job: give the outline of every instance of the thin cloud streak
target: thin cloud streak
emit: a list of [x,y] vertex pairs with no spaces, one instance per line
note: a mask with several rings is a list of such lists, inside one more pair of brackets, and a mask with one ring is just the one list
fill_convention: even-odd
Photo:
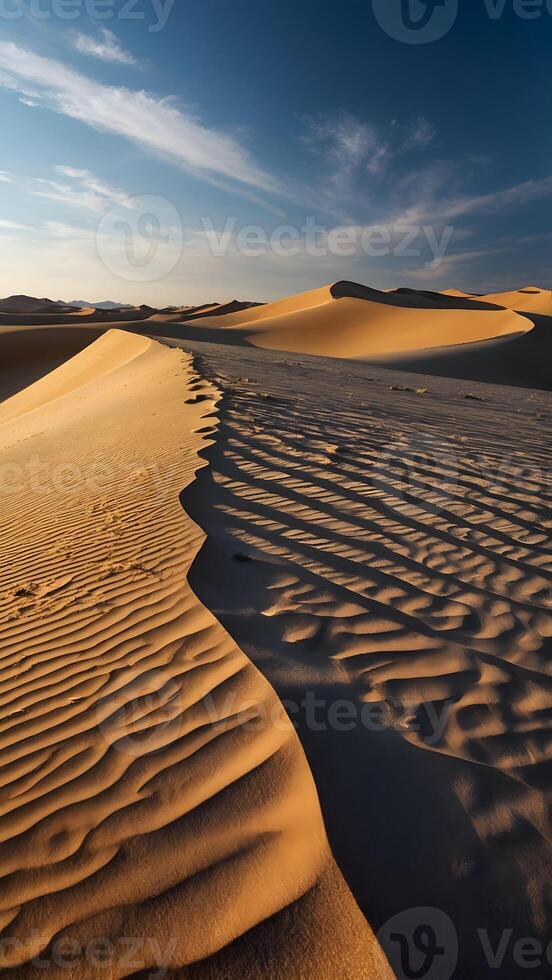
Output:
[[277,180],[257,166],[246,150],[232,137],[201,125],[198,121],[183,112],[167,99],[158,98],[146,92],[102,84],[56,61],[38,55],[11,42],[0,42],[0,85],[17,91],[31,98],[39,98],[44,106],[100,130],[114,133],[151,150],[199,176],[218,175],[258,189],[281,194],[283,189]]
[[30,227],[19,222],[6,219],[0,219],[0,229],[14,230],[29,231],[33,231]]
[[97,177],[91,171],[58,165],[53,168],[56,173],[67,179],[70,183],[44,178],[34,178],[28,189],[31,195],[53,201],[64,206],[92,212],[96,214],[103,214],[114,205],[132,208],[132,202],[128,197],[127,193],[111,186]]
[[136,65],[137,61],[130,52],[123,47],[115,35],[104,27],[101,32],[101,40],[76,31],[71,38],[73,47],[81,53],[106,61],[132,66]]

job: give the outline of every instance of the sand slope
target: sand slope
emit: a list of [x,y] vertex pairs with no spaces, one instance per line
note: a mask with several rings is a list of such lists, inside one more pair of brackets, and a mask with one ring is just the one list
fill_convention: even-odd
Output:
[[[272,689],[191,590],[186,577],[204,536],[179,505],[178,493],[192,481],[213,425],[216,390],[195,375],[190,357],[143,338],[113,330],[54,373],[0,406],[0,466],[2,509],[2,562],[0,576],[0,685],[2,769],[0,779],[0,915],[4,975],[21,978],[45,974],[29,960],[43,951],[49,977],[97,978],[98,966],[85,952],[91,939],[105,936],[111,944],[102,970],[115,978],[158,965],[179,967],[207,957],[299,898],[332,868],[314,784],[297,738]],[[380,956],[343,885],[339,896],[364,956]],[[60,938],[73,940],[77,951],[70,969],[55,960]],[[123,936],[133,938],[132,969]]]
[[352,358],[374,358],[407,352],[479,342],[500,337],[524,334],[532,325],[514,312],[452,298],[430,300],[422,294],[412,295],[381,293],[353,283],[341,282],[260,307],[221,317],[214,314],[207,320],[195,319],[196,325],[200,323],[207,328],[223,328],[240,331],[248,342],[260,347],[329,356]]

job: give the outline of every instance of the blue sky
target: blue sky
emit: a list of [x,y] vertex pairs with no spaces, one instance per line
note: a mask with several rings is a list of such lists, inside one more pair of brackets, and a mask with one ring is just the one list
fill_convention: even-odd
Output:
[[[157,306],[231,298],[266,300],[345,277],[386,289],[402,285],[438,289],[451,286],[481,292],[534,284],[552,287],[551,63],[552,0],[446,0],[435,8],[417,0],[347,0],[342,4],[305,0],[17,0],[0,0],[0,111],[4,136],[0,149],[0,295],[22,291],[56,298],[147,302]],[[405,3],[418,31],[403,21]]]

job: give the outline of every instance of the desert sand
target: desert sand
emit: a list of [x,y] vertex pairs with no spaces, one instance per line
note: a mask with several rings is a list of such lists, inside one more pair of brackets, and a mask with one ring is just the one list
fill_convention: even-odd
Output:
[[[511,929],[502,974],[512,980],[528,975],[512,961],[512,944],[525,937],[547,942],[552,901],[548,782],[552,699],[549,660],[552,626],[549,451],[552,429],[546,296],[522,291],[534,309],[522,311],[513,300],[404,290],[386,293],[343,282],[271,304],[147,313],[139,319],[104,312],[37,323],[33,311],[0,328],[3,402],[0,406],[0,443],[4,528],[0,611],[3,757],[3,920],[7,977],[43,976],[31,957],[69,936],[81,951],[92,938],[110,938],[112,976],[126,976],[160,963],[174,976],[271,976],[386,978],[391,974],[371,929],[377,932],[399,976],[399,950],[385,924],[408,908],[437,908],[449,916],[458,939],[461,980],[495,980],[477,930],[487,930],[493,946]],[[136,969],[127,971],[118,944],[122,936],[142,936]],[[66,976],[96,976],[82,956]]]
[[[193,593],[186,578],[204,535],[179,504],[179,495],[204,463],[198,454],[212,442],[218,391],[195,373],[190,356],[128,333],[112,330],[80,354],[0,407],[0,450],[2,481],[3,557],[0,591],[2,771],[0,793],[2,964],[6,977],[47,976],[97,977],[97,967],[86,954],[92,940],[108,939],[111,952],[102,968],[115,978],[160,965],[177,968],[203,960],[316,889],[290,955],[289,965],[322,957],[320,929],[335,965],[362,977],[355,964],[370,961],[378,975],[387,976],[385,962],[331,858],[314,783],[296,734],[272,688]],[[59,964],[56,951],[69,940],[78,951],[69,968]],[[134,939],[131,961],[124,937]],[[247,959],[247,944],[235,957]]]

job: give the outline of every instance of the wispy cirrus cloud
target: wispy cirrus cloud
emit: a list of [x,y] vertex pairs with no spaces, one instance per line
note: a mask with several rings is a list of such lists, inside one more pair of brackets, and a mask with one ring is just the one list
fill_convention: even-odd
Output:
[[436,134],[436,130],[430,121],[422,116],[418,116],[413,120],[409,126],[403,149],[410,149],[427,147],[434,139]]
[[303,144],[313,151],[320,153],[343,169],[349,171],[364,167],[373,173],[380,169],[382,158],[386,151],[386,144],[382,141],[373,125],[359,120],[351,114],[342,110],[334,116],[310,118],[307,121],[307,131],[302,138]]
[[491,213],[497,210],[501,209],[521,206],[537,200],[548,198],[552,196],[552,175],[544,178],[527,181],[490,194],[466,197],[454,202],[450,206],[451,215],[472,213],[476,212],[485,213]]
[[300,142],[318,158],[321,168],[315,183],[322,204],[342,219],[348,213],[350,217],[358,213],[359,200],[373,207],[375,212],[393,196],[393,188],[398,178],[408,164],[408,157],[427,149],[436,136],[436,130],[429,120],[420,115],[407,122],[392,121],[386,126],[377,126],[370,121],[362,120],[342,108],[338,113],[306,118],[306,131],[300,136]]
[[71,42],[74,48],[81,53],[106,61],[132,66],[137,64],[137,61],[131,53],[123,47],[116,36],[104,27],[101,31],[101,37],[98,38],[75,31],[71,36]]
[[6,230],[27,231],[33,231],[30,227],[17,221],[10,220],[6,219],[0,219],[0,229]]
[[0,182],[10,183],[14,183],[14,179],[13,175],[7,172],[3,171],[0,170]]
[[454,164],[439,163],[428,167],[422,171],[414,172],[401,182],[398,189],[403,202],[412,199],[412,203],[396,210],[392,219],[398,224],[440,224],[473,216],[479,219],[500,211],[514,210],[532,202],[552,198],[552,176],[524,182],[483,195],[473,195],[462,193],[462,180]]
[[39,100],[43,106],[100,130],[113,133],[154,152],[204,179],[223,178],[260,190],[284,194],[284,189],[278,180],[258,166],[247,151],[234,137],[202,125],[196,118],[180,109],[170,99],[157,97],[144,91],[105,85],[57,61],[38,55],[11,42],[0,42],[0,85]]
[[69,207],[92,212],[96,214],[103,214],[115,204],[131,208],[132,204],[128,199],[128,193],[112,186],[99,178],[89,170],[75,168],[63,165],[57,165],[51,169],[64,180],[57,180],[46,178],[35,178],[30,182],[29,191],[33,196],[47,199]]
[[323,116],[306,118],[307,129],[301,137],[301,143],[316,155],[322,158],[329,167],[330,172],[326,177],[326,185],[333,196],[343,198],[350,194],[357,178],[364,173],[375,175],[381,172],[388,150],[388,146],[371,123],[362,121],[342,109],[339,113],[327,117]]

